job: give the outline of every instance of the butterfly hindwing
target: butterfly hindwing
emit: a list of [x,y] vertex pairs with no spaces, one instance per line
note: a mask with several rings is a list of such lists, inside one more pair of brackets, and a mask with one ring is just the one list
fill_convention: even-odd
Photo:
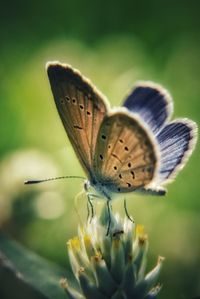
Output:
[[175,178],[177,174],[184,166],[192,152],[195,146],[197,138],[197,125],[193,121],[186,119],[178,119],[166,125],[161,132],[157,136],[161,153],[161,162],[159,171],[159,175],[157,183],[166,183]]
[[105,117],[104,121],[102,123],[98,136],[94,159],[93,163],[93,167],[98,176],[106,179],[112,181],[113,188],[116,188],[115,192],[128,192],[144,186],[151,182],[156,172],[158,159],[157,155],[156,146],[146,129],[141,126],[140,121],[124,112],[114,112],[110,115]]
[[107,102],[104,98],[89,81],[81,76],[79,72],[66,65],[55,62],[56,63],[48,63],[47,70],[56,106],[68,136],[79,159],[84,169],[89,176],[91,173],[91,162],[93,158],[96,143],[97,135],[99,128],[104,117],[107,112],[108,108]]

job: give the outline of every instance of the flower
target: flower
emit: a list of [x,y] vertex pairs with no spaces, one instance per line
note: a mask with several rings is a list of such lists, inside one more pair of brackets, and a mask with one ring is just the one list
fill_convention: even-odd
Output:
[[[83,228],[78,228],[78,236],[69,240],[67,244],[69,257],[73,273],[78,283],[78,288],[68,284],[67,279],[62,279],[61,284],[64,288],[70,299],[107,299],[109,298],[116,299],[120,298],[127,299],[131,298],[138,299],[146,298],[144,299],[156,298],[162,287],[157,282],[164,258],[159,256],[157,264],[151,272],[145,275],[146,265],[146,259],[148,248],[148,238],[143,226],[136,225],[127,218],[123,219],[111,212],[109,216],[106,207],[103,210],[100,218],[93,217],[92,221]],[[108,218],[110,217],[111,222],[108,236],[106,235]]]

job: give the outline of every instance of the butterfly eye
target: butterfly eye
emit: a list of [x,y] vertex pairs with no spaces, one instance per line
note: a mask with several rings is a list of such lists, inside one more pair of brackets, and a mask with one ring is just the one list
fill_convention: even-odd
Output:
[[120,174],[119,173],[119,178],[122,179],[122,175]]
[[128,182],[127,185],[130,189],[131,185],[130,182],[129,184]]
[[100,154],[99,156],[101,160],[103,160],[103,156]]

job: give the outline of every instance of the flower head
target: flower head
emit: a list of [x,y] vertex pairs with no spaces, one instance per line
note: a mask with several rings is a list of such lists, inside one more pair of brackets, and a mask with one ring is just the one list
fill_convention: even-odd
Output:
[[68,294],[70,298],[76,299],[80,298],[93,299],[106,299],[110,298],[114,299],[121,298],[127,299],[132,298],[138,299],[145,298],[156,298],[162,286],[156,284],[162,264],[163,258],[159,256],[157,264],[153,270],[145,275],[146,265],[146,258],[148,247],[148,238],[143,226],[134,224],[127,218],[123,219],[111,213],[111,224],[108,237],[106,236],[107,226],[107,219],[108,215],[106,207],[104,208],[100,218],[93,217],[92,221],[83,228],[79,228],[78,232],[78,236],[68,241],[67,245],[68,249],[69,257],[73,273],[79,286],[78,290],[71,286],[66,281],[62,281],[62,285]]

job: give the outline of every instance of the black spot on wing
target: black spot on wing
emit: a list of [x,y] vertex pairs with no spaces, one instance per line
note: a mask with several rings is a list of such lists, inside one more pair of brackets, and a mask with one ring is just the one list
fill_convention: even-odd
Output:
[[83,128],[82,127],[78,125],[74,125],[74,128],[77,129],[82,130]]

